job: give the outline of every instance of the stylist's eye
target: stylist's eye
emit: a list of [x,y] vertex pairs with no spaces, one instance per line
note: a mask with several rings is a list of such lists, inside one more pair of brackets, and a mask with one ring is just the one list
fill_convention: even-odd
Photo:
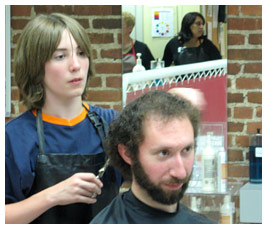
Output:
[[85,56],[85,52],[83,51],[78,51],[78,55],[81,56]]
[[61,55],[56,55],[55,58],[57,60],[61,60],[66,56],[63,54],[59,54]]

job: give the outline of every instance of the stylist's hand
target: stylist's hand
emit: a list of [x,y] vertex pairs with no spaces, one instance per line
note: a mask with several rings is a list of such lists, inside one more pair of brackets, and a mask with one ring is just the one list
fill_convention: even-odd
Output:
[[200,111],[202,111],[204,110],[206,105],[206,101],[204,95],[202,91],[198,89],[177,87],[178,88],[173,88],[168,91],[168,93],[170,93],[174,95],[177,95],[184,98],[185,99],[191,102],[192,105],[197,107]]
[[96,177],[93,173],[77,173],[65,180],[47,189],[47,194],[52,203],[56,205],[65,205],[75,203],[86,203],[91,204],[96,202],[96,195],[101,195],[101,189],[103,186],[102,182],[98,179]]

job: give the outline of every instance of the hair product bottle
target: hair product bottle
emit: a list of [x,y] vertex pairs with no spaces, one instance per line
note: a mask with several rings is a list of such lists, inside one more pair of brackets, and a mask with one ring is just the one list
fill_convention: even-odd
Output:
[[194,196],[192,196],[191,199],[191,207],[190,205],[191,210],[193,210],[195,212],[200,213],[201,211],[201,207],[200,209],[201,203],[201,199],[200,197],[198,198]]
[[262,183],[262,133],[261,135],[260,130],[258,127],[257,132],[256,136],[255,134],[254,134],[250,136],[249,156],[249,166],[250,182],[253,183]]
[[228,178],[227,171],[227,156],[226,152],[223,147],[221,147],[218,152],[217,157],[217,191],[220,193],[225,193],[227,190],[227,176]]
[[141,54],[142,55],[141,53],[138,53],[136,54],[137,58],[137,63],[133,68],[133,72],[140,72],[145,71],[145,68],[142,64]]
[[214,150],[211,145],[211,137],[213,134],[212,132],[208,132],[206,138],[207,138],[206,142],[206,146],[203,152],[201,157],[202,167],[202,191],[205,192],[209,192],[211,193],[216,191],[216,155]]
[[230,195],[226,195],[224,198],[224,202],[222,206],[220,208],[220,223],[223,224],[233,224],[233,203],[231,201],[231,197]]

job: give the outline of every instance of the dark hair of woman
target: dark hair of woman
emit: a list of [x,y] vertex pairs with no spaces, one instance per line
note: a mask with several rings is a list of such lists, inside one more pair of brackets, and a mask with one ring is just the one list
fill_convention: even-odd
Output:
[[[178,34],[178,39],[183,43],[184,43],[192,39],[193,35],[190,28],[191,26],[195,21],[197,17],[200,17],[203,21],[203,25],[205,24],[205,20],[203,16],[200,13],[196,12],[190,12],[185,15],[182,21],[182,24],[180,32]],[[204,36],[203,34],[199,39],[203,38]]]

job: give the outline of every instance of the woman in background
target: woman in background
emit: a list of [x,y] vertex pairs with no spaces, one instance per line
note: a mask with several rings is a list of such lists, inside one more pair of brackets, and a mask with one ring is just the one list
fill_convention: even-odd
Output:
[[146,44],[144,43],[131,38],[130,35],[135,25],[135,16],[128,12],[123,12],[122,15],[122,29],[123,37],[122,41],[123,45],[123,73],[132,72],[133,67],[136,65],[136,61],[137,59],[136,55],[137,53],[141,53],[142,64],[145,68],[147,70],[151,69],[150,68],[150,61],[155,59],[154,58],[150,50]]
[[165,67],[167,67],[174,63],[174,65],[181,65],[220,59],[222,58],[218,49],[207,37],[203,35],[204,31],[205,19],[200,13],[196,12],[190,12],[185,15],[182,21],[181,29],[178,35],[171,39],[167,44],[164,51],[163,59],[165,62]]

